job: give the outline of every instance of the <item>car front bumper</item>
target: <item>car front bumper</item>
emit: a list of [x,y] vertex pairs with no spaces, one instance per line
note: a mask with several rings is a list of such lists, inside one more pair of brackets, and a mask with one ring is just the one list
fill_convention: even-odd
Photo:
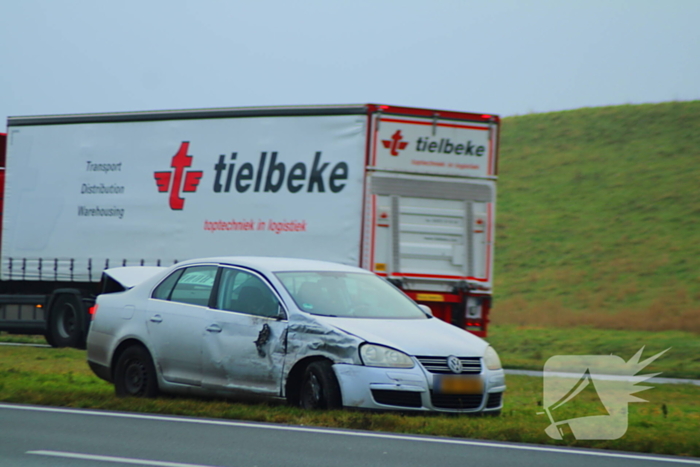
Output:
[[380,368],[346,364],[337,364],[333,366],[340,386],[344,406],[380,410],[432,411],[454,413],[486,413],[499,411],[503,405],[502,393],[506,390],[504,370],[489,370],[484,367],[478,377],[483,379],[483,393],[473,394],[440,394],[432,389],[435,375],[426,371],[418,364],[410,369]]

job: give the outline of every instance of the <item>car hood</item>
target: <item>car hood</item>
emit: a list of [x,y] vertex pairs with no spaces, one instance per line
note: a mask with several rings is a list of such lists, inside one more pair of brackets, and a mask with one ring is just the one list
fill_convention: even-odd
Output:
[[368,342],[388,346],[404,352],[413,356],[446,356],[453,355],[463,357],[473,356],[478,357],[483,356],[488,343],[476,336],[436,318],[428,319],[411,319],[405,320],[385,319],[336,318],[316,316],[319,321],[360,338]]

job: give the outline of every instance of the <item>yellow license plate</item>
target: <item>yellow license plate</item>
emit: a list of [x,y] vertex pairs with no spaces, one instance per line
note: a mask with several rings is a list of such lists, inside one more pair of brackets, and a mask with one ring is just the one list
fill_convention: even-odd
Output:
[[483,394],[483,381],[480,376],[468,375],[435,375],[433,387],[434,392],[442,394]]
[[445,300],[443,295],[437,294],[417,293],[416,296],[416,300],[418,301],[439,302],[444,302]]

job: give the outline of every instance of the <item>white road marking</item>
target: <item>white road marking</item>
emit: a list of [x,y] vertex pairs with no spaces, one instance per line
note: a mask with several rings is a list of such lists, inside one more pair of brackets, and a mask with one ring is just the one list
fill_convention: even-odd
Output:
[[53,451],[36,450],[38,451],[27,451],[26,454],[46,456],[97,461],[130,464],[134,464],[147,466],[166,467],[214,467],[197,464],[178,463],[174,462],[159,461],[139,459],[119,457],[95,455],[76,453]]
[[0,345],[7,346],[11,346],[32,347],[51,348],[51,346],[47,344],[43,344],[23,343],[1,342],[0,341]]
[[471,446],[527,451],[548,452],[562,454],[569,454],[599,457],[620,458],[635,460],[648,460],[652,461],[696,465],[700,465],[700,459],[696,458],[666,457],[630,453],[606,452],[590,450],[503,443],[494,442],[418,436],[354,431],[297,426],[277,425],[248,422],[238,422],[232,421],[162,416],[131,413],[109,412],[51,407],[31,406],[0,404],[0,409],[6,409],[84,415],[183,423],[206,425],[238,427],[324,434],[408,441]]

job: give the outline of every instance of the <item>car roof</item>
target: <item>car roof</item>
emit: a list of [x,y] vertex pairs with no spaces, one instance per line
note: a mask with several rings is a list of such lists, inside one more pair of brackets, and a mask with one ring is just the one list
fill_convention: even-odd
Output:
[[324,271],[345,272],[364,273],[371,274],[370,272],[360,268],[332,262],[297,258],[279,257],[251,256],[222,256],[187,260],[177,264],[181,266],[194,263],[216,263],[246,267],[266,273],[300,271]]

